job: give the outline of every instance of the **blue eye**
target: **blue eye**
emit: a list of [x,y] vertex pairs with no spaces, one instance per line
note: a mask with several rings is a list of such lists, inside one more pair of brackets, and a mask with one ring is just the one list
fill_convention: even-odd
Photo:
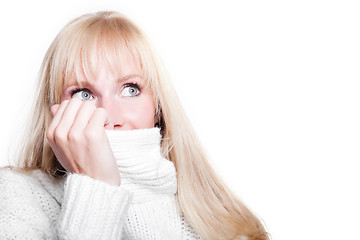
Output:
[[89,100],[93,99],[93,97],[90,91],[86,89],[78,89],[74,91],[73,90],[72,97],[73,98],[77,98],[83,100]]
[[127,86],[122,90],[121,95],[123,96],[127,96],[131,97],[139,95],[140,93],[139,87],[135,84],[132,84]]

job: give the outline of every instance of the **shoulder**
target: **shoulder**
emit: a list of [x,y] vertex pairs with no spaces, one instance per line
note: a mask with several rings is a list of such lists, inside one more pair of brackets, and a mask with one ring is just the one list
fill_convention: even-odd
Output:
[[20,169],[12,168],[2,168],[0,171],[0,191],[4,194],[9,196],[13,195],[13,197],[19,196],[32,198],[36,195],[44,197],[49,196],[47,197],[54,198],[58,203],[61,199],[62,195],[62,190],[63,180],[56,180],[52,178],[47,174],[40,170],[35,170],[25,171]]
[[8,183],[8,181],[17,181],[30,180],[31,178],[35,178],[33,176],[33,171],[38,172],[38,170],[25,171],[20,169],[16,168],[5,167],[0,169],[0,184],[2,185]]
[[7,193],[17,191],[26,191],[30,185],[34,185],[35,183],[39,181],[34,177],[32,176],[31,172],[27,172],[12,168],[2,168],[4,169],[0,169],[0,186],[1,192]]
[[4,239],[26,236],[32,239],[39,239],[39,235],[44,236],[49,240],[54,233],[54,227],[60,211],[60,202],[62,185],[61,182],[53,180],[50,176],[40,170],[25,171],[16,169],[4,168],[0,170],[0,230],[0,239]]

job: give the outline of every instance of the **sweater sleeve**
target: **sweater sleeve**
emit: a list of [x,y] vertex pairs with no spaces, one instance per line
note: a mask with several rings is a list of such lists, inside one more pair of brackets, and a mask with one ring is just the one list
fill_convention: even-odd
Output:
[[75,174],[69,174],[65,183],[64,196],[62,203],[60,216],[58,222],[58,233],[59,239],[64,240],[87,239],[121,239],[122,231],[126,218],[127,211],[132,198],[132,194],[121,187],[113,186],[86,176]]

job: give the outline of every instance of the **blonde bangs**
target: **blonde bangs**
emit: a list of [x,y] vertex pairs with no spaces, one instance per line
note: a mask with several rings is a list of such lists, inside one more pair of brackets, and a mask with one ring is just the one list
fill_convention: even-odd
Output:
[[[142,69],[144,83],[149,86],[153,93],[155,103],[158,102],[154,89],[157,76],[151,55],[152,55],[151,49],[143,35],[134,24],[130,22],[119,14],[111,13],[103,13],[98,15],[89,14],[89,17],[81,20],[71,22],[64,32],[60,32],[53,44],[56,44],[53,60],[51,67],[50,73],[51,104],[59,103],[64,90],[71,82],[75,80],[78,86],[82,85],[81,79],[85,78],[88,82],[91,76],[95,76],[98,71],[98,66],[105,63],[108,67],[109,71],[121,73],[125,60],[123,52],[127,49]],[[116,18],[112,16],[117,14]]]

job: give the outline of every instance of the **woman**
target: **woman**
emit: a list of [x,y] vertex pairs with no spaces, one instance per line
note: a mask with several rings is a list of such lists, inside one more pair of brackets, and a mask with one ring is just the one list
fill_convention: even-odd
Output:
[[82,16],[69,23],[57,36],[47,52],[40,71],[37,99],[19,159],[21,163],[21,170],[3,169],[0,175],[0,187],[2,194],[0,198],[0,239],[196,239],[269,239],[260,221],[234,196],[218,178],[210,166],[205,153],[181,106],[162,63],[142,32],[126,18],[116,12],[100,12]]

